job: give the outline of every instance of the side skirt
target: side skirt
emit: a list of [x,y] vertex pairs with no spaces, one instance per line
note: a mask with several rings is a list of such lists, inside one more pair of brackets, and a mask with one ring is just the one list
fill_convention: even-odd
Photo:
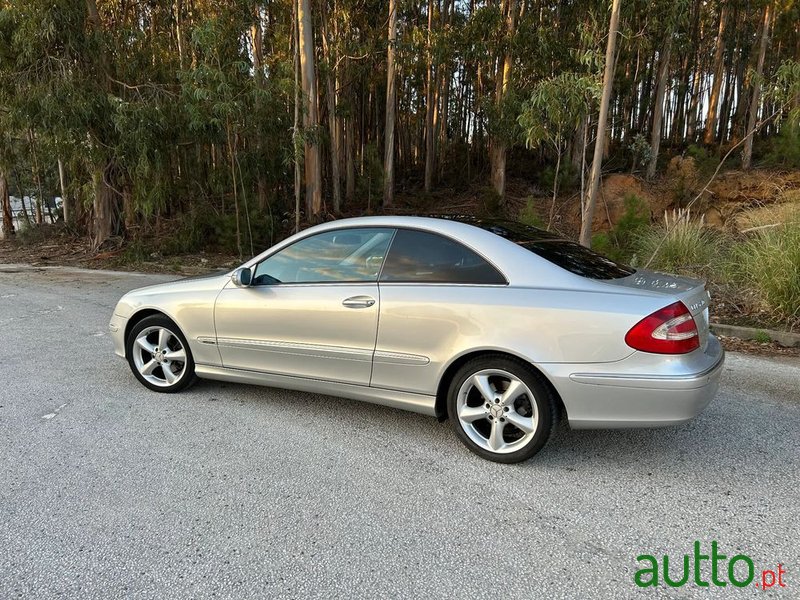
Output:
[[378,388],[268,373],[200,364],[195,364],[196,375],[200,378],[265,386],[341,397],[381,405],[435,417],[435,396],[431,396]]

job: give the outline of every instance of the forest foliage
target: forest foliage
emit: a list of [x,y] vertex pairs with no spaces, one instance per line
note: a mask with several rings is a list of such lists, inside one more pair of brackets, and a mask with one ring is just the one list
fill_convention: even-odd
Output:
[[[774,166],[800,166],[797,118],[800,107],[800,4],[790,0],[665,0],[620,2],[618,31],[609,31],[609,1],[445,0],[0,0],[0,193],[33,199],[23,218],[34,225],[42,221],[54,195],[65,199],[62,217],[73,231],[91,236],[96,248],[114,236],[135,239],[171,224],[177,249],[189,250],[217,240],[230,240],[230,249],[244,255],[273,241],[282,222],[313,222],[332,215],[391,209],[396,189],[428,193],[442,186],[491,185],[502,210],[507,172],[524,177],[554,169],[550,226],[561,181],[584,182],[591,170],[602,91],[610,92],[599,169],[636,170],[648,178],[658,175],[669,156],[698,149],[717,158],[733,146],[743,169],[758,161]],[[608,36],[616,39],[610,81],[604,80]]]

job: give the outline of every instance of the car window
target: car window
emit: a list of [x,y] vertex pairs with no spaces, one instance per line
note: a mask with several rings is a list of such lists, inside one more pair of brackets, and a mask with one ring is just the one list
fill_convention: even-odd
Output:
[[546,240],[548,241],[524,242],[519,244],[525,248],[552,263],[572,273],[588,278],[601,280],[623,278],[635,273],[635,269],[618,263],[595,252],[577,243],[565,240]]
[[515,243],[534,253],[544,259],[574,274],[593,279],[614,279],[627,277],[637,271],[633,268],[616,262],[576,243],[565,239],[557,234],[519,223],[500,219],[482,218],[466,215],[447,215],[439,217],[459,222],[467,223],[479,227]]
[[411,282],[481,284],[506,284],[505,279],[494,267],[473,251],[455,241],[433,233],[402,229],[397,231],[384,265],[380,282]]
[[286,283],[355,282],[376,282],[394,230],[389,228],[353,228],[329,231],[304,238],[270,256],[258,264],[255,271],[252,285],[262,285]]

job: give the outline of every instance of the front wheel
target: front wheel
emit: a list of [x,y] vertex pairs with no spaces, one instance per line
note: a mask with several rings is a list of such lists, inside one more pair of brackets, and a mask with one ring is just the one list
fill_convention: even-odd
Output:
[[471,451],[486,459],[503,463],[516,463],[529,459],[545,445],[555,427],[558,415],[552,393],[542,381],[539,375],[522,361],[502,356],[486,356],[471,360],[457,372],[450,385],[447,405],[449,417],[458,436]]
[[126,341],[126,352],[131,370],[138,380],[145,386],[154,391],[171,393],[181,391],[193,383],[195,379],[194,364],[190,349],[183,335],[173,321],[161,315],[154,315],[145,318],[134,325]]

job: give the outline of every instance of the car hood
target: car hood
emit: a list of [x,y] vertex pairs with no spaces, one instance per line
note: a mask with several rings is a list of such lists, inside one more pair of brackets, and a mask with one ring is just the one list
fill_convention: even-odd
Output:
[[114,311],[118,316],[127,317],[140,308],[150,307],[159,309],[171,304],[197,298],[205,292],[217,293],[230,279],[228,271],[209,274],[197,277],[190,277],[169,282],[157,284],[135,289],[128,292],[120,299]]
[[210,273],[186,277],[172,281],[137,288],[129,292],[124,296],[135,295],[147,295],[165,292],[170,292],[184,289],[188,287],[194,289],[198,287],[218,287],[218,281],[226,282],[229,277],[230,270],[223,270]]

